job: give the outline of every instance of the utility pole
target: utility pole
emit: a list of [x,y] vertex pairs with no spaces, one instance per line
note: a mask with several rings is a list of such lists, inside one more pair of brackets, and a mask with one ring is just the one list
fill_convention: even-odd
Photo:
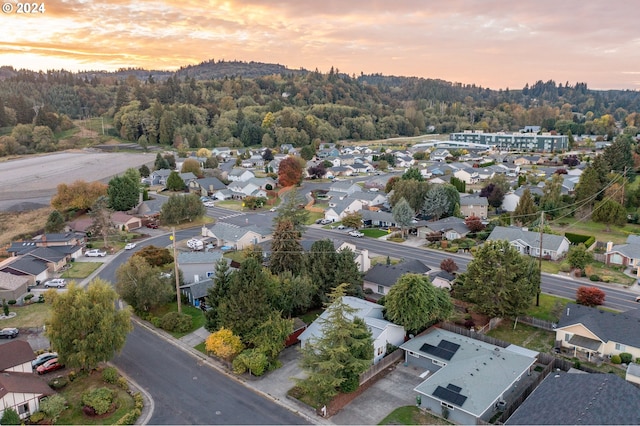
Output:
[[181,296],[179,288],[179,271],[177,253],[176,246],[175,227],[172,227],[172,234],[171,239],[173,243],[174,270],[177,301],[177,305],[178,313],[181,314]]
[[540,232],[539,239],[540,237],[539,254],[539,274],[540,274],[536,296],[536,307],[540,306],[541,281],[542,275],[542,258],[543,238],[544,216],[544,211],[541,211],[540,224]]
[[627,166],[625,166],[624,169],[623,173],[622,190],[622,205],[624,208],[625,202],[625,186],[626,180]]

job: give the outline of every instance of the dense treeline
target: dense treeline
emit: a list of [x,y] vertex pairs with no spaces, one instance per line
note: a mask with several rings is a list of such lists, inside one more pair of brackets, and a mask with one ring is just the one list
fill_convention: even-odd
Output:
[[[326,73],[288,70],[280,65],[238,62],[216,62],[212,60],[196,66],[185,67],[174,73],[129,69],[116,72],[74,73],[63,71],[34,72],[3,67],[0,71],[0,128],[20,125],[48,127],[54,133],[69,128],[69,119],[101,116],[113,119],[115,129],[123,139],[144,144],[162,144],[185,148],[262,145],[273,146],[288,143],[298,147],[345,139],[366,140],[431,133],[447,133],[471,129],[490,131],[516,131],[527,125],[541,126],[544,130],[576,134],[613,135],[618,127],[626,127],[626,133],[636,135],[640,126],[640,93],[636,91],[592,91],[583,83],[537,82],[520,90],[492,90],[476,86],[429,79],[373,75],[350,76],[333,69]],[[25,145],[12,135],[13,139],[0,141],[2,146]],[[37,150],[38,142],[29,141],[26,152]],[[55,142],[41,144],[49,150],[55,149]]]

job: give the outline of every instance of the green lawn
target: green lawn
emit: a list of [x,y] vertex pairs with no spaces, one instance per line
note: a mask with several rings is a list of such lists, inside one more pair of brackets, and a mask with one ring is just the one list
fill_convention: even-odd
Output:
[[525,315],[548,321],[555,322],[559,321],[559,316],[567,303],[576,302],[573,300],[567,299],[545,294],[540,294],[540,306],[535,306],[535,302],[527,311]]
[[86,278],[93,272],[103,264],[100,262],[73,262],[70,269],[66,270],[61,276],[62,278],[73,279],[82,279]]
[[[203,311],[201,309],[188,305],[182,304],[182,313],[191,316],[193,320],[191,329],[186,332],[181,333],[177,332],[169,332],[173,337],[180,338],[190,333],[205,325],[205,319]],[[173,302],[166,305],[154,309],[152,313],[153,316],[161,317],[169,312],[177,312],[177,302]]]
[[27,305],[21,306],[14,305],[10,307],[10,312],[15,312],[17,316],[0,321],[0,328],[10,327],[14,327],[22,329],[25,328],[29,328],[42,327],[49,315],[51,305],[46,303],[32,303]]
[[589,221],[583,221],[573,218],[565,218],[561,221],[564,225],[554,222],[550,225],[553,230],[563,234],[566,232],[588,235],[594,235],[598,241],[606,242],[611,241],[615,244],[621,244],[625,242],[628,235],[640,233],[640,225],[636,224],[627,224],[622,227],[612,226],[608,232],[605,224]]
[[218,201],[216,202],[216,206],[232,210],[236,210],[240,211],[244,209],[243,208],[242,201],[236,200],[224,200],[222,201]]
[[[114,424],[134,407],[134,401],[132,396],[118,386],[106,383],[101,379],[101,373],[94,370],[91,374],[79,376],[60,391],[62,395],[66,400],[68,404],[68,408],[64,411],[56,424],[64,424],[107,425]],[[93,417],[85,415],[82,410],[81,398],[83,393],[94,388],[106,387],[115,391],[116,395],[115,399],[116,409],[110,415]]]
[[396,409],[384,418],[379,424],[382,425],[447,425],[454,424],[442,418],[421,410],[416,406],[404,406]]
[[555,333],[530,326],[521,323],[517,323],[515,330],[513,321],[504,319],[499,326],[487,333],[489,336],[520,346],[539,352],[546,352],[553,348],[555,336]]
[[369,228],[365,229],[361,229],[361,231],[365,236],[373,238],[378,238],[388,234],[388,232],[383,230],[372,228]]
[[197,350],[202,353],[206,355],[209,355],[207,351],[206,352],[205,342],[202,342],[200,343],[194,347]]

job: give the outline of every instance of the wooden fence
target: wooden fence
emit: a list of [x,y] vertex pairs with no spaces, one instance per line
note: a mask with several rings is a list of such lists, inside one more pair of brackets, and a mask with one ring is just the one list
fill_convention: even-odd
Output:
[[479,332],[469,330],[464,327],[457,326],[451,323],[443,322],[438,325],[438,327],[451,332],[469,337],[478,340],[497,346],[505,348],[510,345],[510,343],[491,337]]
[[528,316],[521,316],[516,318],[518,322],[549,331],[555,331],[557,324],[552,322],[532,317]]
[[385,357],[376,364],[372,365],[369,369],[360,375],[360,379],[359,384],[362,385],[385,369],[393,365],[403,359],[404,355],[404,350],[396,349],[395,351]]

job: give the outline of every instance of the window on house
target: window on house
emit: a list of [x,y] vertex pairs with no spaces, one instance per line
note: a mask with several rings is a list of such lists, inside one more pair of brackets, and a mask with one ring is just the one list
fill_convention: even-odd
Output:
[[622,344],[616,343],[615,346],[615,350],[620,351],[624,351],[626,350],[626,346]]
[[384,294],[384,287],[382,285],[378,285],[377,293],[378,292],[380,294]]
[[383,354],[384,350],[383,351],[383,347],[379,347],[377,351],[377,354],[378,356]]
[[29,412],[29,407],[28,403],[26,403],[18,406],[18,414],[20,415],[25,414]]
[[573,335],[572,333],[565,333],[565,337],[564,339],[567,343],[570,340]]

